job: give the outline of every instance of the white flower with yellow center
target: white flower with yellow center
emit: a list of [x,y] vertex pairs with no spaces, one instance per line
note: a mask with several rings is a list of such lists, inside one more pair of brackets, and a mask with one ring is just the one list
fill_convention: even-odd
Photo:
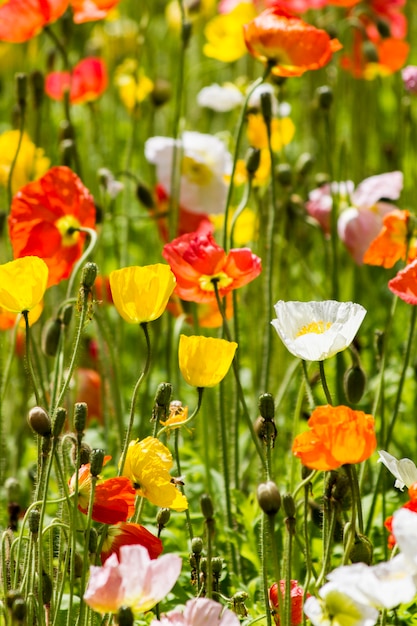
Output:
[[364,307],[355,303],[329,300],[320,302],[278,301],[275,306],[276,318],[271,322],[283,342],[291,354],[304,360],[313,361],[322,361],[347,348],[352,342],[366,314]]
[[156,174],[158,182],[164,189],[168,196],[171,194],[171,185],[174,147],[177,146],[177,161],[181,172],[179,201],[182,208],[194,213],[216,214],[224,212],[228,187],[227,178],[231,174],[232,160],[230,154],[221,140],[215,136],[193,132],[184,132],[181,139],[176,141],[172,138],[156,136],[148,139],[145,144],[145,155],[148,161],[156,166]]
[[312,596],[307,599],[304,605],[304,612],[314,626],[373,626],[377,621],[380,613],[375,608],[357,601],[348,595],[345,590],[341,591],[334,583],[330,582],[323,586],[319,592],[320,600]]

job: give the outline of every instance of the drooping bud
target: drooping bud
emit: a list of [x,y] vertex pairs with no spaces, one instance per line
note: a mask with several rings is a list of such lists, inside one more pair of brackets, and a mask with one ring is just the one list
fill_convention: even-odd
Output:
[[261,416],[266,420],[273,420],[275,415],[275,409],[274,400],[272,394],[268,393],[264,393],[259,396],[258,405],[259,411]]
[[207,494],[203,494],[200,499],[200,504],[202,513],[206,520],[211,521],[213,520],[214,512],[213,505],[211,497]]
[[102,469],[103,465],[104,459],[105,454],[103,449],[92,449],[90,457],[90,472],[92,476],[97,477],[100,473]]
[[366,375],[361,366],[359,365],[354,365],[346,370],[344,377],[344,390],[348,401],[352,404],[357,404],[361,399],[364,393],[366,385]]
[[369,538],[361,534],[356,534],[354,544],[350,550],[349,557],[352,563],[362,562],[370,566],[372,562],[373,552],[373,546]]
[[155,205],[153,196],[151,192],[148,187],[141,183],[139,183],[136,188],[136,196],[139,201],[143,204],[145,208],[149,210],[154,208]]
[[27,420],[29,425],[35,433],[43,437],[50,437],[52,427],[50,418],[47,412],[41,407],[36,406],[31,409],[28,414]]
[[279,510],[281,506],[281,496],[277,486],[273,481],[269,480],[269,481],[259,484],[257,490],[257,496],[258,502],[262,510],[268,515],[274,516]]
[[55,417],[53,424],[53,436],[55,437],[59,437],[63,429],[67,414],[66,409],[61,407],[56,408]]
[[127,606],[120,607],[116,616],[116,622],[121,626],[133,626],[134,622],[134,616],[131,608]]

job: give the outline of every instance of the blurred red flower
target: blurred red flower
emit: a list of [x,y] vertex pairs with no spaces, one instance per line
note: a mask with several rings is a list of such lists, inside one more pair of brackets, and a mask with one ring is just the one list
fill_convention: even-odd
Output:
[[288,77],[301,75],[307,71],[321,68],[330,61],[333,53],[343,47],[337,39],[331,39],[325,30],[318,29],[279,7],[275,7],[266,10],[244,26],[244,36],[247,48],[254,57],[268,65],[274,75]]
[[88,419],[89,421],[94,418],[98,420],[98,422],[103,423],[102,398],[102,385],[101,378],[98,372],[93,369],[84,367],[80,367],[76,369],[74,377],[75,379],[75,387],[76,391],[75,396],[75,402],[85,402],[88,407]]
[[81,23],[103,19],[107,16],[108,12],[118,4],[120,0],[71,0],[72,9],[74,14],[73,17],[75,23]]
[[108,83],[108,79],[106,66],[103,60],[99,58],[91,57],[81,61],[73,68],[72,72],[62,71],[53,72],[47,75],[45,82],[45,90],[48,96],[55,100],[63,100],[65,91],[69,91],[69,99],[72,104],[80,104],[96,100],[106,90]]
[[392,268],[398,260],[407,258],[408,263],[415,259],[417,255],[416,240],[410,240],[411,233],[410,230],[410,212],[406,210],[401,210],[397,209],[384,216],[382,229],[376,238],[372,241],[363,258],[363,262],[367,264],[381,266],[385,268]]
[[109,526],[105,540],[102,548],[101,557],[102,565],[112,553],[116,553],[120,562],[120,547],[127,545],[141,545],[147,548],[150,559],[156,559],[162,553],[163,549],[162,541],[141,525],[133,523],[125,523],[121,522],[116,525]]
[[388,286],[392,292],[407,303],[413,305],[417,305],[417,258],[403,269],[397,273],[395,277],[389,281]]
[[214,281],[217,285],[220,297],[224,296],[231,291],[247,284],[259,275],[261,271],[261,259],[252,253],[249,248],[232,249],[228,254],[217,244],[211,234],[203,235],[196,233],[189,233],[177,238],[170,243],[165,245],[162,254],[169,264],[178,281],[174,292],[183,300],[195,302],[208,302],[216,300]]
[[[206,234],[211,233],[213,229],[213,225],[206,213],[197,213],[189,211],[180,206],[178,214],[178,219],[177,236],[192,232],[197,232],[200,234]],[[158,184],[155,189],[156,203],[156,210],[150,214],[156,221],[161,238],[165,242],[169,241],[168,219],[169,201],[169,197],[162,185]]]
[[[303,620],[303,600],[304,592],[303,588],[299,585],[297,580],[290,580],[291,625],[292,626],[299,626]],[[269,590],[269,598],[271,610],[272,610],[275,622],[278,626],[280,625],[279,610],[279,606],[280,596],[278,592],[278,585],[275,581]],[[281,580],[280,583],[281,598],[285,599],[285,580]],[[311,594],[307,594],[308,597]]]
[[27,41],[39,33],[43,27],[57,20],[65,11],[69,4],[69,0],[9,0],[0,5],[0,40],[14,43],[18,43]]
[[22,187],[13,199],[8,223],[14,258],[32,255],[42,258],[49,268],[49,287],[69,277],[74,264],[81,256],[86,234],[75,229],[82,227],[95,228],[95,207],[93,197],[75,173],[68,167],[58,166],[52,168],[41,178]]

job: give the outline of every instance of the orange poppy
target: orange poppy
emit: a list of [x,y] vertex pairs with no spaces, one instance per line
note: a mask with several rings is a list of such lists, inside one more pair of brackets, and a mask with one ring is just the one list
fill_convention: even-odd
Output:
[[252,55],[269,66],[273,75],[288,77],[301,75],[307,71],[321,68],[330,61],[333,53],[343,48],[337,39],[331,39],[326,31],[317,28],[292,15],[281,8],[275,7],[266,10],[244,26],[244,36],[247,48]]
[[[91,518],[99,523],[114,524],[121,522],[125,522],[134,514],[136,494],[130,480],[125,477],[114,477],[101,482],[97,482],[94,494],[94,500]],[[78,474],[78,508],[82,513],[87,514],[91,488],[91,481],[90,464],[86,464],[80,467]],[[75,489],[75,472],[69,482],[69,488],[71,494]],[[108,456],[104,458],[105,463],[112,457]]]
[[[344,56],[341,62],[342,67],[351,73],[356,78],[374,79],[377,75],[385,76],[389,75],[399,70],[405,63],[407,59],[409,51],[409,44],[402,39],[390,37],[385,39],[379,36],[371,41],[364,38],[363,34],[359,31],[355,30],[354,34],[352,55],[350,57]],[[369,60],[365,53],[366,49],[366,42],[373,48],[375,58],[374,62]]]
[[14,43],[18,43],[27,41],[39,33],[43,27],[53,22],[63,15],[69,4],[69,0],[9,0],[0,5],[0,40]]
[[133,523],[123,522],[108,527],[106,538],[103,545],[101,555],[101,560],[102,564],[115,552],[120,560],[120,547],[127,545],[141,545],[147,548],[150,559],[156,559],[163,551],[162,541],[141,525]]
[[396,274],[394,278],[389,281],[388,286],[391,291],[400,298],[409,304],[413,305],[417,305],[417,258]]
[[294,440],[292,450],[294,455],[298,457],[304,465],[312,469],[321,470],[329,470],[336,469],[345,464],[352,464],[361,462],[369,458],[376,448],[376,438],[373,417],[361,411],[356,411],[346,406],[334,406],[326,405],[317,407],[312,413],[308,422],[309,430],[297,436]]
[[120,0],[71,0],[71,3],[73,11],[73,19],[75,23],[81,23],[103,19],[107,16],[108,12],[118,4]]
[[409,244],[410,231],[409,233],[410,215],[409,211],[396,209],[383,217],[383,227],[380,233],[371,243],[363,258],[363,262],[367,264],[381,266],[385,268],[390,268],[394,266],[397,261],[401,259],[405,260],[408,248],[408,262],[411,262],[417,256],[416,241],[411,247]]
[[95,207],[93,197],[78,177],[69,167],[57,166],[52,168],[41,178],[22,187],[13,199],[8,223],[14,258],[32,255],[42,258],[48,266],[49,272],[48,286],[54,285],[69,277],[74,264],[81,256],[86,234],[77,230],[81,227],[95,228]]
[[91,368],[80,367],[76,369],[74,376],[76,393],[75,394],[75,403],[84,402],[88,405],[88,419],[90,420],[94,418],[103,424],[102,395],[102,382],[99,373]]
[[91,57],[83,60],[76,65],[71,72],[53,72],[47,75],[45,82],[45,91],[49,97],[58,101],[63,100],[65,91],[69,91],[69,99],[72,104],[80,104],[96,100],[106,90],[108,83],[108,79],[106,65],[102,59]]

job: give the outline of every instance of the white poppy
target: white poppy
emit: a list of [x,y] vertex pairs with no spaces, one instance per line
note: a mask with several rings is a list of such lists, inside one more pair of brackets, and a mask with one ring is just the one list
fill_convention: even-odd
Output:
[[312,596],[307,599],[304,605],[304,611],[314,626],[373,626],[377,621],[380,613],[373,607],[359,602],[350,597],[345,591],[341,591],[335,583],[329,582],[322,587],[319,592],[321,599],[318,599]]
[[291,354],[304,360],[313,361],[322,361],[347,348],[353,340],[366,314],[366,310],[361,305],[350,302],[340,302],[329,300],[320,302],[278,301],[275,306],[276,318],[271,322],[283,342]]
[[417,513],[405,508],[401,508],[394,513],[392,521],[392,530],[396,543],[401,550],[401,554],[407,562],[410,574],[411,574],[417,577]]
[[221,140],[215,136],[193,132],[184,132],[181,138],[176,141],[172,138],[158,136],[148,139],[145,144],[145,155],[148,161],[156,166],[156,175],[158,181],[169,197],[171,190],[171,183],[174,145],[178,148],[177,156],[181,171],[179,202],[182,208],[194,213],[216,214],[224,212],[228,186],[225,178],[231,173],[232,159],[230,154]]
[[197,95],[197,102],[200,107],[205,107],[213,110],[217,112],[228,112],[241,105],[244,101],[244,97],[240,90],[232,83],[226,83],[222,85],[215,83],[212,85],[202,88]]
[[383,463],[393,475],[396,479],[394,486],[402,491],[405,486],[408,488],[417,481],[417,468],[414,462],[408,458],[404,458],[399,460],[387,452],[382,450],[378,452],[381,457],[377,460]]

